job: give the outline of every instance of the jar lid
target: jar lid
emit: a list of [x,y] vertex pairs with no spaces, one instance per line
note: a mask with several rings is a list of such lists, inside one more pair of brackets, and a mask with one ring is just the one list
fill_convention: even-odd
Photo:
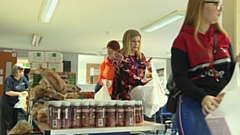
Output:
[[71,100],[71,105],[74,106],[80,106],[80,101],[76,100],[72,101]]
[[89,106],[89,101],[85,100],[81,100],[80,105],[83,106]]
[[62,106],[70,106],[71,102],[67,101],[62,101]]
[[132,106],[135,106],[135,102],[137,101],[133,100],[130,100]]
[[110,101],[108,101],[108,105],[111,106],[115,106],[116,105],[116,101],[112,100]]
[[124,101],[124,105],[129,106],[133,105],[132,104],[132,102],[130,101]]
[[60,107],[62,102],[60,101],[53,101],[50,103],[54,106]]
[[93,100],[89,100],[89,105],[91,106],[95,106],[95,101]]
[[117,106],[123,106],[125,101],[117,100],[116,102]]
[[136,102],[136,104],[141,105],[142,105],[142,101],[140,100]]
[[104,106],[104,102],[100,100],[99,101],[95,101],[97,107],[98,106]]

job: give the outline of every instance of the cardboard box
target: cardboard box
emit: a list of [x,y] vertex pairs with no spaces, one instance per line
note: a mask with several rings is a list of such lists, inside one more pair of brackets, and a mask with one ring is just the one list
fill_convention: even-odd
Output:
[[63,55],[59,52],[45,52],[45,62],[62,62],[63,60]]
[[44,52],[28,52],[28,61],[31,62],[44,62],[45,60],[45,56]]
[[74,72],[57,72],[62,79],[65,80],[66,83],[69,84],[76,85],[76,73]]
[[42,67],[43,68],[48,68],[48,64],[45,62],[31,62],[30,64],[30,68],[34,68],[39,69],[40,68],[39,66],[41,63]]
[[79,92],[79,99],[94,99],[94,92]]
[[57,63],[51,62],[53,63],[48,63],[48,68],[56,72],[63,72],[63,63]]

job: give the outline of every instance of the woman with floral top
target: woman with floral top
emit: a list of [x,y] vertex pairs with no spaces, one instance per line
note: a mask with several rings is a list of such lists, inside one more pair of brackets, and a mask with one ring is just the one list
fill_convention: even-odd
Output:
[[142,52],[141,54],[141,36],[139,32],[131,29],[126,31],[123,37],[123,47],[115,56],[114,63],[115,73],[115,77],[113,82],[113,86],[112,97],[114,99],[131,100],[129,93],[133,88],[139,85],[143,85],[147,83],[149,81],[144,81],[143,79],[145,75],[146,70],[146,66],[149,72],[151,72],[151,63],[150,65],[151,57],[148,62]]

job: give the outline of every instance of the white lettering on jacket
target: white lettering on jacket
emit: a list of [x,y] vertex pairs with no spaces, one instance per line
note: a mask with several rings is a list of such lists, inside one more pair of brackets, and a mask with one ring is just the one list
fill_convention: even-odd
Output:
[[[209,70],[203,73],[200,77],[204,77],[209,76],[214,77],[214,74],[212,69]],[[216,74],[216,76],[221,77],[219,78],[223,78],[223,76],[225,73],[225,71],[219,71],[215,70]]]

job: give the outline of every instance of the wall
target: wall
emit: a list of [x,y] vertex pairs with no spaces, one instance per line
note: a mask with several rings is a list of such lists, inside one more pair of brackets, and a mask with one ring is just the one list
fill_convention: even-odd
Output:
[[[70,61],[71,61],[71,72],[77,72],[77,68],[78,64],[77,65],[78,61],[77,62],[78,58],[78,54],[76,53],[61,52],[63,55],[63,60]],[[28,54],[29,50],[14,49],[13,51],[17,52],[18,56],[18,58],[23,59],[28,59]],[[3,51],[4,49],[5,48],[0,48],[0,51]]]
[[237,55],[240,51],[240,17],[240,0],[225,0],[224,3],[223,20],[223,27],[227,32],[231,40],[233,48],[234,55]]

